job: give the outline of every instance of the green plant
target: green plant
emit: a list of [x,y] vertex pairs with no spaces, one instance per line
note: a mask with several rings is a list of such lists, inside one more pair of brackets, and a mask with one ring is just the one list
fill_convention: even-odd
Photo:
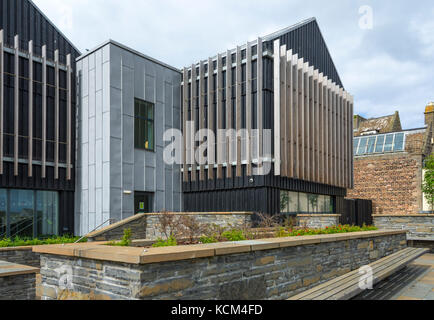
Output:
[[201,242],[199,243],[205,244],[216,243],[219,241],[212,236],[202,236],[199,241]]
[[151,246],[155,248],[160,247],[164,247],[177,246],[177,240],[172,236],[171,236],[166,240],[164,240],[160,238]]
[[428,203],[431,207],[431,211],[434,212],[434,156],[430,155],[425,161],[424,173],[424,177],[422,187],[422,191]]
[[246,238],[242,230],[239,230],[235,229],[233,230],[227,231],[222,234],[222,237],[227,241],[241,241],[246,240]]
[[130,228],[128,229],[124,229],[124,234],[121,240],[122,241],[113,241],[107,244],[110,246],[119,246],[126,247],[130,246],[132,242],[131,238],[132,236],[132,232]]
[[[75,237],[66,235],[64,236],[56,236],[48,237],[43,239],[35,238],[24,238],[17,236],[13,238],[5,238],[0,241],[0,247],[15,247],[28,246],[45,245],[62,244],[73,243],[80,239],[79,237]],[[87,242],[86,237],[79,242]]]

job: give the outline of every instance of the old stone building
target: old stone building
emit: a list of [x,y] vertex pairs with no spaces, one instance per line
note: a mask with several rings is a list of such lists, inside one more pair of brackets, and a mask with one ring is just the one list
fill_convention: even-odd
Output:
[[430,211],[430,207],[425,203],[421,188],[423,178],[423,160],[432,153],[433,137],[434,103],[429,103],[425,111],[425,127],[403,131],[398,111],[394,115],[372,119],[365,119],[359,116],[354,116],[354,172],[355,184],[354,189],[348,191],[348,198],[369,199],[373,201],[373,213],[383,215],[400,214],[410,215]]

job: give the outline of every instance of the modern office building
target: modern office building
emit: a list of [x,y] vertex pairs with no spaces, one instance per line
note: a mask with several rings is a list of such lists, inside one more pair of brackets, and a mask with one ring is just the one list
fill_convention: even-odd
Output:
[[[347,189],[353,186],[352,154],[353,112],[353,98],[345,91],[315,19],[310,19],[299,24],[228,51],[183,69],[183,127],[186,138],[183,171],[184,211],[249,211],[273,214],[280,213],[336,213],[336,201],[346,196]],[[248,130],[249,134],[232,137],[233,144],[226,138],[216,139],[216,143],[211,139],[188,143],[198,129],[210,129],[215,132],[220,129]],[[268,161],[272,167],[270,173],[255,176],[253,169],[263,161]],[[192,161],[199,144],[208,142],[208,150],[201,155],[202,159]],[[250,139],[257,143],[246,143],[246,136],[254,137],[253,130],[259,130],[259,136]],[[262,129],[271,130],[270,139],[264,140],[265,134]],[[202,160],[210,157],[217,160],[211,164]],[[250,145],[251,152],[244,152],[244,145]]]
[[79,56],[79,52],[30,0],[0,0],[0,238],[4,236],[39,236],[74,232],[75,144],[75,59]]
[[[127,218],[139,212],[167,211],[248,211],[268,213],[328,213],[337,211],[337,204],[353,185],[352,155],[353,111],[353,98],[344,88],[317,23],[314,18],[210,58],[180,70],[110,40],[82,55],[36,7],[30,0],[0,0],[0,123],[0,237],[17,235],[32,236],[69,233],[84,234],[100,226]],[[163,134],[168,129],[181,129],[184,141],[180,163],[169,164],[164,161],[163,153],[170,141],[164,141]],[[188,144],[199,129],[235,131],[234,140],[208,138]],[[263,163],[271,169],[257,172]],[[208,147],[201,153],[203,144]]]
[[180,71],[163,63],[135,51],[113,41],[109,41],[77,58],[77,73],[79,98],[78,105],[77,166],[75,231],[81,234],[85,234],[108,222],[119,221],[140,212],[151,212],[164,210],[182,211],[181,169],[179,165],[167,165],[163,160],[163,151],[166,144],[163,140],[164,131],[171,128],[181,129],[180,93],[181,77]]

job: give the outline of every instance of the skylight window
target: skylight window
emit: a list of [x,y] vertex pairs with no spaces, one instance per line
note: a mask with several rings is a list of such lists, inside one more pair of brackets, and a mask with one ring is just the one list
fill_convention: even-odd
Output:
[[405,133],[401,132],[397,133],[388,134],[359,137],[354,138],[354,155],[359,156],[371,154],[377,154],[395,152],[401,152],[405,150]]

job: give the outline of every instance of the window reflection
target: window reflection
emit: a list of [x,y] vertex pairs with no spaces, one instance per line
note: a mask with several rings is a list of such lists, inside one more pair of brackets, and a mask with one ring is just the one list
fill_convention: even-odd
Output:
[[283,214],[311,213],[334,213],[332,197],[324,195],[312,194],[293,192],[281,190],[280,193],[280,212]]

